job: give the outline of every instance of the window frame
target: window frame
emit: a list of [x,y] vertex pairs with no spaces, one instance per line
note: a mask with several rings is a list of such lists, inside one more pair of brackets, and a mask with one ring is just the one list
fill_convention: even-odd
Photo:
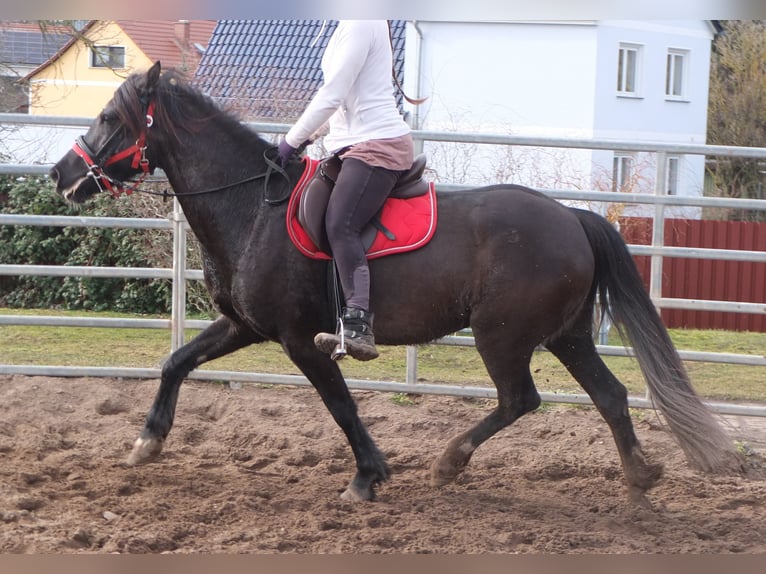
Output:
[[[95,69],[126,69],[126,50],[125,46],[119,45],[94,45],[89,49],[89,67]],[[121,52],[121,56],[119,65],[114,65],[115,54],[111,51]]]
[[635,159],[634,155],[625,153],[615,152],[613,156],[612,169],[612,181],[611,192],[623,192],[630,189],[630,183],[633,175]]
[[[678,48],[668,48],[666,56],[665,85],[665,97],[667,100],[680,101],[688,101],[688,73],[690,57],[690,51]],[[680,58],[681,64],[680,77],[677,77],[677,63]],[[675,93],[676,81],[680,82],[680,93]]]
[[[616,94],[620,97],[642,97],[642,82],[643,57],[644,45],[635,43],[620,42],[618,49],[617,64],[617,71]],[[633,89],[629,91],[628,86],[630,79],[630,70],[628,54],[634,53],[632,69],[632,75]]]
[[665,192],[668,195],[678,196],[679,194],[681,181],[681,171],[683,158],[679,155],[674,155],[666,157]]

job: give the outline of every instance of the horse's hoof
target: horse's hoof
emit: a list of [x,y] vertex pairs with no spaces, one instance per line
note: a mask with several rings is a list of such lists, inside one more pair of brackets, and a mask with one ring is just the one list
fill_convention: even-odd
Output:
[[349,484],[340,496],[341,500],[345,500],[349,502],[363,502],[371,500],[375,500],[375,481],[365,480],[359,478],[357,475]]
[[629,499],[632,504],[640,508],[648,510],[654,510],[651,503],[646,495],[646,491],[642,488],[631,486],[629,489]]
[[356,503],[374,500],[374,493],[371,489],[365,490],[358,488],[352,482],[340,496],[341,499],[350,502]]
[[440,475],[433,472],[431,474],[430,483],[431,487],[437,488],[445,486],[455,481],[456,476],[452,476]]
[[659,463],[651,464],[646,463],[626,474],[627,480],[632,492],[634,490],[637,492],[645,492],[651,489],[656,485],[663,475],[664,467]]
[[164,440],[157,438],[152,438],[148,439],[139,437],[135,442],[132,450],[126,462],[127,466],[134,466],[144,464],[156,459],[162,450]]
[[442,487],[454,481],[460,473],[462,469],[459,469],[451,465],[443,463],[441,458],[434,461],[430,470],[430,483],[432,487]]

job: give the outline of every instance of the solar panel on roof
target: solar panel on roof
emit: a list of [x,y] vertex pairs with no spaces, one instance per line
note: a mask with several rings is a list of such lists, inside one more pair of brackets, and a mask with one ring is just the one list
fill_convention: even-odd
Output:
[[0,62],[11,64],[17,64],[38,65],[43,63],[56,53],[71,38],[64,34],[43,33],[42,31],[34,31],[0,30]]

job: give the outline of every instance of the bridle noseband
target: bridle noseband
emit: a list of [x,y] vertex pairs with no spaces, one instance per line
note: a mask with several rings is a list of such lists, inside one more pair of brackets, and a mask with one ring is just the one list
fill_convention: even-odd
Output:
[[[152,171],[146,156],[146,137],[149,129],[154,124],[154,103],[150,102],[147,107],[146,118],[146,128],[142,130],[138,138],[134,144],[112,155],[104,161],[101,157],[104,151],[112,140],[124,128],[120,125],[107,139],[98,152],[94,152],[82,136],[78,137],[73,145],[73,150],[85,163],[88,170],[88,176],[93,178],[101,192],[107,191],[111,193],[113,197],[118,198],[123,192],[130,196]],[[112,178],[104,172],[104,168],[123,160],[132,156],[131,167],[135,169],[141,168],[141,176],[129,188],[123,182]]]

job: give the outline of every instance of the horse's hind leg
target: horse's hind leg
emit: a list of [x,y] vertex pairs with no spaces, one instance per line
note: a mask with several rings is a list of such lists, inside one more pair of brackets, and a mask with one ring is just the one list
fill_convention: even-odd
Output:
[[164,441],[172,427],[180,385],[188,373],[201,364],[230,353],[252,343],[260,342],[253,333],[240,330],[237,325],[222,315],[191,341],[173,353],[163,365],[160,385],[152,406],[146,418],[144,429],[136,441],[127,461],[130,466],[149,462],[158,456],[162,449]]
[[452,481],[464,470],[476,448],[499,431],[511,424],[520,417],[538,407],[540,403],[540,398],[533,381],[529,368],[531,350],[509,357],[509,350],[514,348],[513,344],[499,339],[498,343],[492,344],[486,343],[476,331],[476,346],[497,389],[498,397],[498,406],[486,417],[471,429],[450,439],[444,451],[431,465],[431,485],[442,486]]
[[635,434],[628,408],[627,391],[603,362],[596,350],[589,328],[584,326],[585,321],[589,324],[591,318],[587,317],[579,321],[583,328],[573,328],[548,342],[546,346],[565,366],[586,391],[610,428],[620,456],[628,487],[630,499],[634,502],[645,506],[649,504],[644,493],[658,481],[662,474],[662,465],[648,463]]

